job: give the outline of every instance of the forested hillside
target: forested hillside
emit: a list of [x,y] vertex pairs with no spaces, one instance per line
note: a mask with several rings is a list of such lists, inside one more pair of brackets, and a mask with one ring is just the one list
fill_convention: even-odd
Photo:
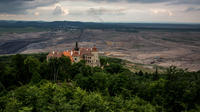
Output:
[[46,54],[40,54],[24,55],[19,54],[11,56],[0,56],[0,112],[200,112],[200,71],[196,72],[190,72],[173,67],[168,68],[166,72],[162,73],[155,71],[154,73],[132,72],[123,66],[123,61],[119,59],[104,57],[100,59],[102,67],[92,67],[85,65],[84,61],[72,64],[69,58],[65,57],[58,59],[52,59],[47,62],[46,59]]

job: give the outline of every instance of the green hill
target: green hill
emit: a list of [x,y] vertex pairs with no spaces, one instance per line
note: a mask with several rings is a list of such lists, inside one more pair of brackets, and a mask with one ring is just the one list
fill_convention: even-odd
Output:
[[[184,112],[196,112],[200,111],[200,72],[190,72],[174,67],[169,67],[164,72],[154,71],[148,72],[142,67],[138,67],[143,65],[130,63],[120,59],[104,57],[101,57],[101,63],[102,67],[92,67],[85,65],[84,61],[72,64],[69,58],[65,57],[57,59],[50,59],[47,63],[46,58],[46,54],[32,54],[26,55],[16,54],[18,55],[6,56],[0,56],[0,112],[17,112],[15,111],[24,112]],[[135,67],[136,72],[127,67]],[[133,66],[127,66],[133,64]]]

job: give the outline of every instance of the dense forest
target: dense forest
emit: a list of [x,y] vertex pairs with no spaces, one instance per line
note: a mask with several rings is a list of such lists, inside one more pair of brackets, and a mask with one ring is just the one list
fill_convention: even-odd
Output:
[[0,112],[200,112],[200,71],[196,72],[189,72],[172,66],[165,71],[167,72],[159,73],[156,69],[154,73],[143,73],[142,71],[134,73],[123,66],[123,61],[119,59],[105,57],[101,57],[101,67],[92,67],[85,65],[84,61],[72,64],[69,58],[65,57],[46,60],[46,54],[36,54],[28,55],[16,54],[18,55],[6,56],[0,56]]

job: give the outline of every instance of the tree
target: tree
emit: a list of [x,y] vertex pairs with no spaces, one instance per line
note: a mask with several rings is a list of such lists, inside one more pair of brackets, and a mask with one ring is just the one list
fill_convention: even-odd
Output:
[[140,70],[138,73],[139,76],[143,76],[144,75],[142,71]]
[[39,72],[41,76],[42,80],[43,79],[51,80],[51,74],[49,64],[47,61],[43,61],[40,66],[40,72]]
[[[69,69],[71,79],[75,79],[74,78],[76,75],[81,73],[81,68],[83,68],[84,70],[85,66],[85,62],[86,61],[82,60],[81,61],[77,63],[73,63],[71,67],[70,66],[70,71]],[[82,69],[82,71],[83,71],[83,70]]]
[[65,79],[69,80],[70,78],[70,73],[71,61],[69,57],[63,56],[60,58],[59,58],[58,62],[59,60],[59,79],[61,80],[65,80]]
[[122,72],[123,70],[123,68],[120,64],[112,63],[109,65],[104,67],[104,68],[106,71],[107,72],[112,74],[116,74]]
[[159,78],[158,67],[156,65],[156,70],[153,74],[153,80],[158,80]]
[[103,70],[99,67],[97,66],[93,68],[93,73],[98,72],[103,72]]
[[92,68],[90,66],[86,65],[82,66],[80,68],[80,73],[84,75],[85,76],[91,76],[93,72],[92,73]]
[[102,96],[98,93],[92,93],[84,97],[82,101],[81,106],[80,112],[107,112],[109,111],[108,102],[105,101]]
[[26,81],[26,82],[30,82],[31,79],[33,83],[39,82],[41,78],[39,73],[40,67],[40,61],[38,59],[31,56],[27,57],[24,61],[24,64],[27,72]]
[[108,75],[102,72],[96,72],[98,73],[94,73],[94,74],[91,78],[92,81],[88,84],[91,84],[93,87],[93,91],[97,90],[104,91],[108,86]]
[[108,79],[109,83],[108,81],[108,86],[109,92],[111,96],[121,95],[125,97],[130,97],[130,95],[131,95],[129,90],[128,87],[130,86],[129,83],[129,76],[127,75],[117,74],[112,76]]
[[[52,81],[57,82],[57,80],[65,80],[65,79],[69,80],[71,77],[71,75],[74,69],[72,67],[70,58],[65,56],[60,57],[62,58],[50,58],[47,62],[47,69],[48,67],[47,71],[49,75],[50,74],[48,78],[49,79],[54,80]],[[45,69],[46,64],[45,66],[45,63],[43,65]]]
[[24,84],[27,83],[27,74],[25,73],[26,71],[24,64],[25,57],[24,56],[20,54],[17,54],[13,56],[11,61],[12,63],[11,62],[11,67],[13,67],[12,72],[16,78],[16,79],[20,85],[21,82],[22,83]]
[[101,66],[106,66],[106,65],[108,62],[107,58],[103,57],[102,58],[101,56],[100,61]]
[[16,83],[16,79],[14,75],[15,74],[10,74],[10,72],[9,74],[10,70],[7,65],[8,64],[0,63],[0,89],[1,87],[0,92],[1,90],[4,91],[2,89],[8,88],[9,86],[17,84]]
[[50,79],[54,81],[55,83],[57,81],[60,67],[59,64],[59,59],[57,58],[50,58],[48,61],[48,68],[50,76]]

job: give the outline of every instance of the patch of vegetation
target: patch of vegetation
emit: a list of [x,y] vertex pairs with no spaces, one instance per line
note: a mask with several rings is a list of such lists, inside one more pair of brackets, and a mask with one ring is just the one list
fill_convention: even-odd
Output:
[[[19,54],[25,58],[28,58],[26,57],[32,56],[38,59],[42,62],[46,60],[46,57],[48,53],[34,53],[30,54]],[[12,60],[12,57],[15,57],[17,55],[0,55],[0,63],[2,63],[11,64]]]
[[146,45],[144,45],[135,44],[131,47],[137,49],[142,48]]
[[139,31],[131,28],[115,28],[115,31],[120,32],[124,32],[135,33],[139,33]]
[[123,60],[119,59],[105,57],[101,57],[101,61],[102,67],[91,67],[86,65],[84,61],[80,61],[79,63],[72,63],[68,57],[54,58],[47,61],[45,58],[47,54],[40,54],[26,55],[16,54],[18,55],[0,57],[0,111],[5,112],[13,112],[17,111],[22,112],[67,112],[126,112],[136,112],[196,112],[200,111],[200,71],[196,72],[189,72],[172,66],[167,69],[166,72],[159,73],[157,70],[151,73],[141,71],[137,72],[132,72],[123,65],[127,64]]
[[24,27],[20,28],[22,27],[16,28],[6,28],[0,27],[0,34],[11,33],[24,33],[33,32],[37,32],[48,31],[49,29],[45,28],[41,28],[37,27],[39,28],[33,27]]
[[153,73],[155,70],[153,68],[149,68],[141,65],[133,64],[135,65],[129,66],[128,67],[131,71],[136,72],[143,71],[144,73],[148,72],[146,73]]

